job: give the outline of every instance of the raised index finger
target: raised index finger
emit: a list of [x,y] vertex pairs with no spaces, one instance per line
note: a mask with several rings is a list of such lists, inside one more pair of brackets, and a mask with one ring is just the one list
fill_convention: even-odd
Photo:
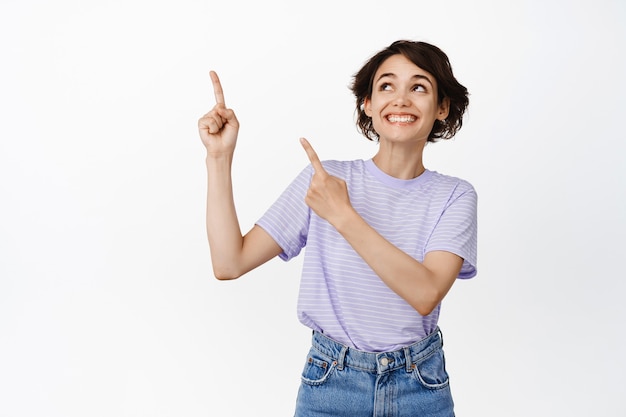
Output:
[[222,87],[218,76],[216,72],[214,71],[210,71],[210,77],[212,82],[215,98],[217,104],[225,104],[224,96]]
[[322,173],[326,174],[327,173],[322,164],[317,154],[309,142],[304,138],[300,138],[301,144],[307,154],[308,157],[315,172],[319,174]]

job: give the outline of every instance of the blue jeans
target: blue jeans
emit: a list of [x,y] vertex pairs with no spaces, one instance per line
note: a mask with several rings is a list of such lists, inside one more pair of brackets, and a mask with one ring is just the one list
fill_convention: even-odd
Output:
[[344,346],[318,332],[313,333],[312,343],[302,375],[302,381],[298,393],[295,416],[302,417],[335,416],[366,417],[454,417],[453,402],[450,391],[448,375],[445,369],[442,334],[438,329],[432,334],[408,347],[392,352],[373,353],[361,351]]

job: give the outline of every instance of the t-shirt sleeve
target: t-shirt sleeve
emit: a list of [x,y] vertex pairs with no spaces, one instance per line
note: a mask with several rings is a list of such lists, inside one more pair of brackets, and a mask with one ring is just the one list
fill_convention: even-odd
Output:
[[467,189],[454,196],[444,210],[434,229],[425,249],[425,253],[438,250],[448,251],[461,257],[464,261],[458,278],[467,279],[476,276],[477,272],[477,194],[473,188],[469,185]]
[[312,169],[310,165],[298,175],[256,223],[270,235],[284,251],[278,256],[286,262],[297,255],[306,244],[308,233],[310,217],[310,209],[306,204],[304,200],[309,187],[312,175]]

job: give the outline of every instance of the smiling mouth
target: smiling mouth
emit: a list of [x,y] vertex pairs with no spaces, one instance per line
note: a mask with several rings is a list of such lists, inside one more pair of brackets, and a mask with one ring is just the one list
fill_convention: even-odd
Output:
[[408,123],[412,122],[416,120],[416,117],[411,115],[389,115],[388,117],[387,115],[387,120],[392,123]]

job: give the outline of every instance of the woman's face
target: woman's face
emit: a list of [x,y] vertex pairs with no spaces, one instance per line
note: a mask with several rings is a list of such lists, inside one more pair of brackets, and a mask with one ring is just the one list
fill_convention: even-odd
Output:
[[439,105],[437,94],[437,86],[435,78],[429,73],[417,66],[404,56],[399,54],[390,57],[383,62],[376,72],[373,84],[371,98],[364,100],[364,109],[366,114],[371,117],[374,129],[378,133],[380,141],[406,142],[426,141],[431,131],[435,121],[444,119],[448,116],[449,102],[446,98]]

